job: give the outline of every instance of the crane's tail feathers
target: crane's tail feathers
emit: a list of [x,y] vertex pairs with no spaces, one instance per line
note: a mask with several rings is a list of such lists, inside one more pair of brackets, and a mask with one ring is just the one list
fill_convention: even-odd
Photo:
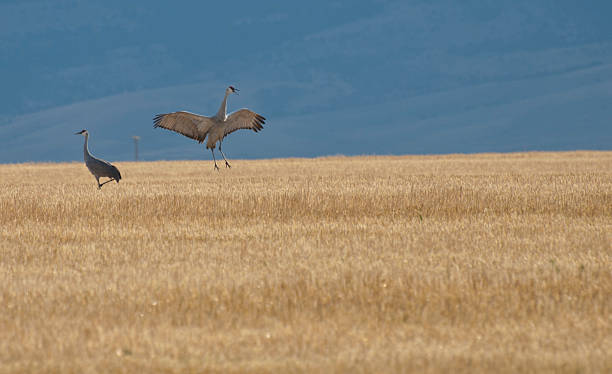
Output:
[[118,184],[120,179],[121,181],[121,175],[119,171],[115,166],[114,168],[114,172],[115,172],[113,176],[112,177]]

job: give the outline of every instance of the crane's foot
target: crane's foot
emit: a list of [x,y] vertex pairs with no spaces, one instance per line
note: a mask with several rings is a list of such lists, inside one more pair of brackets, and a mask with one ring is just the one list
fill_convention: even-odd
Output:
[[226,168],[231,168],[231,166],[226,160],[225,162]]
[[98,189],[101,190],[102,184],[98,184]]
[[219,168],[217,164],[215,162],[214,167],[217,171],[219,171]]

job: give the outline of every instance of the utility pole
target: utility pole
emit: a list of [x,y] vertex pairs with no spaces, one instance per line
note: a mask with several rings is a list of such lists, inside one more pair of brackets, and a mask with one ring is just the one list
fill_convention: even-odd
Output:
[[134,157],[135,161],[138,161],[138,142],[140,138],[139,136],[133,136],[134,144]]

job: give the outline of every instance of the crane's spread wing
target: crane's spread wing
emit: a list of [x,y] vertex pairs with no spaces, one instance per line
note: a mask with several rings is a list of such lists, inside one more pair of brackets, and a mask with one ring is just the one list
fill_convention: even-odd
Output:
[[239,129],[250,129],[256,132],[260,131],[264,127],[261,125],[265,124],[265,118],[262,116],[250,110],[246,109],[241,109],[237,111],[230,114],[227,118],[225,125],[225,136]]
[[207,117],[183,111],[176,112],[165,114],[160,114],[154,117],[154,128],[159,127],[176,132],[196,140],[200,143],[204,141],[208,132],[214,123]]

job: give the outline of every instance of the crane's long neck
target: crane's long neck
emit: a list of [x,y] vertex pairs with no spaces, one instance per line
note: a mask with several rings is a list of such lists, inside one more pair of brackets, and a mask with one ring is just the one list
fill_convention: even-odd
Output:
[[220,120],[225,121],[227,116],[227,113],[226,109],[227,105],[227,101],[229,94],[229,92],[226,92],[220,107],[216,115],[216,118]]
[[88,134],[85,134],[84,147],[84,159],[87,160],[89,154],[88,145]]

